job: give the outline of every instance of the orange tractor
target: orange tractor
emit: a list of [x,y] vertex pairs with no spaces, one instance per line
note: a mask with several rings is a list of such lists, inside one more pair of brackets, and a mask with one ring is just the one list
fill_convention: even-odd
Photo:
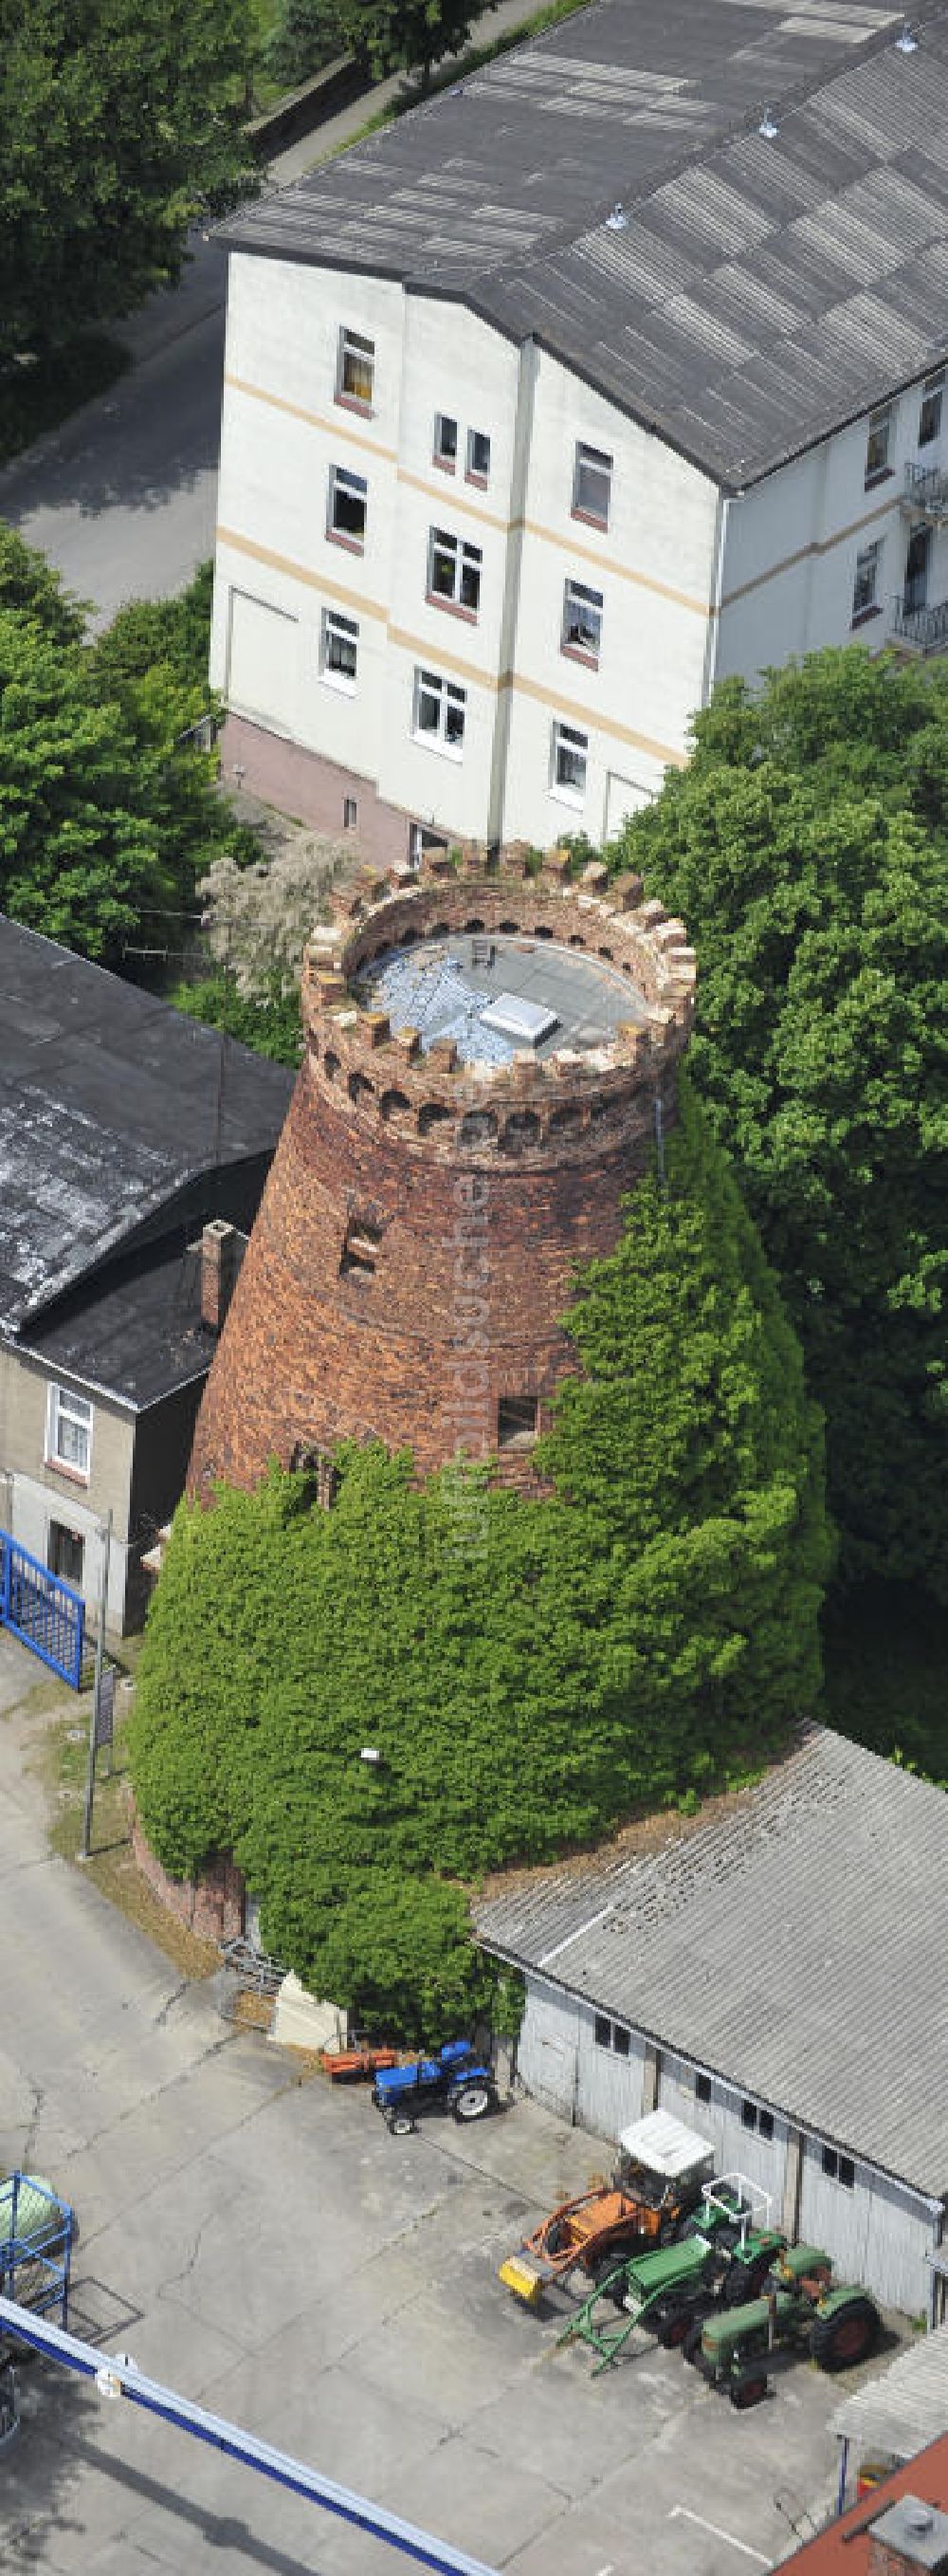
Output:
[[612,2270],[625,2257],[672,2242],[698,2204],[715,2166],[710,2145],[669,2113],[659,2109],[620,2133],[620,2155],[610,2183],[592,2186],[583,2194],[554,2208],[500,2268],[499,2277],[523,2303],[536,2307],[546,2288],[577,2268],[593,2283]]

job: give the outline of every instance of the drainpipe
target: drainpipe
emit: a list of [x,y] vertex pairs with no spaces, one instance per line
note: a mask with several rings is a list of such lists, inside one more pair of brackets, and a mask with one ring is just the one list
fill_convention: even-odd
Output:
[[704,707],[709,703],[715,683],[717,666],[725,551],[731,502],[724,493],[719,491],[716,512],[714,570],[711,599],[709,605],[701,702]]

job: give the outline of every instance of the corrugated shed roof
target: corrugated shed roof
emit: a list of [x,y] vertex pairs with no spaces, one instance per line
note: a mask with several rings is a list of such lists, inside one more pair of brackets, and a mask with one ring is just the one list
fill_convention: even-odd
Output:
[[891,2453],[907,2458],[948,2431],[948,2324],[920,2337],[914,2344],[898,2354],[886,2371],[848,2395],[831,2416],[829,2430],[857,2444],[863,2457],[874,2451]]
[[948,2192],[948,2019],[944,2006],[944,1961],[948,1951],[948,1799],[943,1792],[825,1729],[815,1728],[753,1788],[655,1850],[606,1849],[597,1856],[495,1882],[474,1905],[476,1932],[486,1948],[549,1978],[790,2116],[801,2125],[937,2198]]
[[[222,229],[236,245],[263,253],[387,274],[414,288],[458,296],[517,342],[532,335],[723,483],[740,488],[941,361],[948,349],[948,19],[942,7],[913,12],[918,51],[895,50],[903,12],[837,2],[831,10],[767,0],[598,0],[588,11],[497,61],[285,191],[259,200]],[[605,218],[618,200],[629,218],[625,231],[609,231]],[[766,105],[780,128],[770,142],[757,131]]]

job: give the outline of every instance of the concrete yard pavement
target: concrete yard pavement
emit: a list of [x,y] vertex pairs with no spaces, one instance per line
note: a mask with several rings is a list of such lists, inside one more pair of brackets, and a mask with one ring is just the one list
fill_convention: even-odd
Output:
[[[364,2093],[333,2093],[318,2076],[301,2083],[295,2060],[220,2020],[213,1986],[188,1986],[84,1878],[48,1853],[39,1783],[28,1765],[49,1719],[27,1698],[38,1668],[0,1639],[0,1894],[7,1969],[0,2039],[0,2151],[52,2177],[81,2214],[73,2315],[76,2330],[389,2507],[518,2576],[746,2576],[793,2543],[775,2496],[797,2509],[832,2490],[835,2451],[826,2427],[836,2388],[803,2365],[778,2382],[768,2405],[740,2417],[645,2337],[633,2360],[596,2382],[581,2350],[556,2351],[557,2318],[528,2315],[498,2285],[495,2268],[539,2210],[579,2187],[609,2151],[525,2101],[469,2131],[436,2117],[404,2141],[390,2138]],[[393,2561],[382,2547],[133,2410],[107,2404],[51,2366],[35,2362],[22,2370],[23,2430],[0,2479],[0,2565],[55,2576],[189,2575],[378,2576]]]

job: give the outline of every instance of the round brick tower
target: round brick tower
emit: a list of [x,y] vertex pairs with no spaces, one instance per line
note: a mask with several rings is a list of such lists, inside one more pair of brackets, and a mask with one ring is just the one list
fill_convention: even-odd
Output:
[[616,1246],[622,1199],[653,1159],[657,1127],[675,1119],[675,1068],[692,1022],[695,966],[684,927],[643,896],[642,880],[590,866],[576,886],[565,853],[553,852],[534,876],[518,850],[491,864],[482,850],[466,847],[460,868],[435,857],[418,876],[362,877],[338,899],[334,924],[313,934],[303,973],[304,1062],[200,1411],[189,1488],[205,1495],[217,1477],[249,1488],[270,1460],[321,1462],[341,1438],[379,1436],[391,1450],[409,1445],[422,1472],[463,1450],[477,1458],[496,1453],[503,1478],[529,1487],[533,1441],[547,1425],[553,1388],[574,1360],[559,1321],[570,1300],[573,1264]]

